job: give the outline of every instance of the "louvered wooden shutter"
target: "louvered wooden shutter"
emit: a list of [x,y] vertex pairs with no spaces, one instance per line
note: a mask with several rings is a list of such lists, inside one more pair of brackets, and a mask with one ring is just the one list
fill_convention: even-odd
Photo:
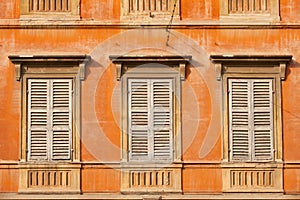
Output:
[[128,100],[129,108],[129,118],[128,122],[129,126],[129,142],[130,160],[161,160],[165,159],[170,160],[172,157],[172,81],[167,79],[129,79],[129,96]]
[[52,96],[51,103],[51,121],[50,121],[52,129],[52,141],[50,149],[51,149],[51,155],[52,159],[70,159],[71,149],[71,144],[72,122],[72,103],[71,99],[72,93],[72,80],[51,80],[51,98]]
[[254,80],[253,83],[253,124],[254,132],[253,139],[254,149],[253,147],[254,155],[254,160],[271,160],[273,157],[273,117],[272,87],[272,80]]
[[250,101],[250,86],[248,80],[236,79],[232,80],[232,78],[229,82],[229,113],[230,127],[229,125],[230,133],[231,149],[230,153],[233,160],[250,160]]
[[272,80],[268,79],[229,79],[229,118],[230,146],[231,150],[230,154],[232,160],[255,161],[269,160],[273,159],[273,119],[272,84]]
[[70,159],[71,155],[72,115],[72,80],[58,79],[30,79],[28,82],[28,143],[29,155],[28,153],[29,160],[41,160]]
[[49,96],[48,92],[50,87],[49,81],[45,80],[29,80],[28,85],[28,150],[29,156],[28,154],[30,160],[48,160],[48,149],[47,149],[49,137],[48,133],[49,125],[48,121],[49,117]]
[[153,140],[153,153],[154,159],[162,160],[167,158],[167,160],[172,158],[172,84],[171,80],[153,80],[151,85],[152,89],[152,108],[153,132],[154,136]]
[[149,136],[150,126],[150,84],[149,80],[133,79],[135,80],[129,80],[129,100],[128,98],[129,118],[128,122],[129,124],[129,131],[130,135],[129,139],[130,149],[130,160],[146,160],[150,159],[149,148],[149,140],[150,134]]

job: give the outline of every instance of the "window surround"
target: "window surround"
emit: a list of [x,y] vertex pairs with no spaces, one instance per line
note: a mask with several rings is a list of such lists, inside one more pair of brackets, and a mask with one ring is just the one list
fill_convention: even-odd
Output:
[[[19,169],[20,169],[19,188],[19,193],[34,193],[38,192],[45,193],[54,193],[64,191],[72,193],[80,193],[80,132],[81,128],[80,115],[80,105],[81,83],[85,78],[85,65],[90,60],[90,56],[84,55],[10,55],[9,58],[14,65],[16,74],[16,80],[21,82],[22,99],[21,114],[21,129],[20,144],[21,142]],[[71,160],[45,161],[32,161],[28,160],[27,129],[27,81],[34,78],[39,79],[47,78],[48,79],[72,79],[73,85],[73,105],[72,142]],[[52,186],[47,185],[38,187],[34,184],[29,184],[33,176],[37,178],[48,177],[47,179]],[[55,180],[62,179],[61,184],[58,183],[54,184]],[[49,177],[52,177],[51,181]]]
[[225,22],[236,22],[237,19],[241,22],[239,23],[252,22],[258,21],[263,22],[269,22],[278,21],[280,20],[279,9],[279,0],[270,0],[270,12],[268,13],[243,13],[233,14],[229,13],[229,0],[220,0],[220,19],[224,21]]
[[67,11],[30,11],[30,1],[35,1],[33,0],[21,0],[20,9],[20,18],[25,20],[28,19],[33,20],[31,19],[44,20],[54,19],[59,20],[76,20],[80,19],[80,1],[78,0],[68,0],[70,1],[69,10]]
[[[222,81],[223,103],[222,109],[223,113],[222,124],[223,122],[222,139],[223,152],[222,161],[223,191],[228,192],[281,192],[283,191],[283,187],[282,170],[283,166],[282,162],[283,158],[282,151],[282,120],[281,99],[281,81],[284,81],[286,77],[286,69],[293,56],[288,55],[211,55],[209,59],[214,63],[216,71],[216,78],[218,81]],[[274,159],[270,161],[258,162],[232,161],[230,160],[229,143],[229,119],[228,84],[230,78],[239,79],[237,78],[271,79],[273,83],[273,105],[280,105],[278,106],[273,106],[273,131]],[[266,177],[272,176],[274,182],[269,185],[264,185],[256,179],[258,185],[242,185],[236,185],[236,181],[241,181],[242,183],[246,179],[250,180],[250,174],[254,174],[254,176],[260,177],[260,181]]]
[[[116,66],[116,76],[118,81],[121,81],[122,87],[122,98],[121,141],[122,156],[121,165],[121,193],[128,193],[153,192],[162,192],[181,193],[181,171],[182,167],[181,160],[181,123],[180,112],[181,104],[180,95],[181,81],[185,80],[185,72],[186,66],[191,59],[191,56],[117,56],[113,55],[109,57]],[[165,162],[161,160],[155,161],[140,161],[130,160],[129,155],[129,140],[127,131],[128,127],[128,99],[127,95],[128,87],[128,80],[137,78],[156,79],[167,79],[172,80],[173,86],[173,95],[179,97],[175,100],[173,100],[173,134],[173,160]],[[148,184],[154,181],[150,177],[154,177],[154,175],[160,177],[159,180],[164,179],[162,185]],[[135,180],[137,180],[145,177],[145,185],[136,185]],[[159,182],[157,178],[157,184]]]

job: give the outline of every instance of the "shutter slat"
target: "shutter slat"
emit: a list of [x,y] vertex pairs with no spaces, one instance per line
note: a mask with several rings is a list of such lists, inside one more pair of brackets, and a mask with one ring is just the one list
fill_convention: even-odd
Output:
[[249,108],[250,110],[249,101],[250,96],[249,93],[249,80],[233,79],[229,82],[230,91],[229,98],[230,128],[230,132],[231,144],[230,142],[231,150],[231,158],[234,160],[250,160],[250,149],[249,147],[250,143],[249,128],[250,130],[249,117]]
[[53,127],[52,138],[51,153],[52,159],[70,159],[71,155],[71,144],[72,122],[72,80],[52,80],[52,108],[53,106],[52,115],[52,129]]
[[48,158],[47,148],[48,134],[48,108],[49,96],[48,92],[49,88],[49,82],[46,80],[38,80],[32,79],[34,80],[28,80],[28,112],[28,156],[29,160],[47,160]]

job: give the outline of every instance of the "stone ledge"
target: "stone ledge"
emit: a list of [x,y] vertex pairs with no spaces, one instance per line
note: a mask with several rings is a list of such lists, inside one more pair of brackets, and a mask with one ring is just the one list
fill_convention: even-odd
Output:
[[[264,200],[273,199],[300,199],[300,194],[290,195],[285,195],[281,193],[248,193],[224,193],[222,194],[169,194],[159,195],[160,199],[164,200],[189,199],[193,200],[202,199],[266,199]],[[152,196],[157,199],[158,195],[145,195],[147,196],[139,195],[124,195],[120,194],[100,193],[91,193],[87,194],[87,193],[75,195],[69,194],[62,195],[64,194],[54,195],[50,194],[46,195],[19,194],[14,193],[0,193],[0,199],[99,199],[108,200],[113,199],[117,200],[120,199],[143,200],[145,196],[148,200]]]

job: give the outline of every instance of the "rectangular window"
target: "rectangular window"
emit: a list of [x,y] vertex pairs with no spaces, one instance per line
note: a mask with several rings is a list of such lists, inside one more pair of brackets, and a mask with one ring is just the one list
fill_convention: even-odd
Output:
[[231,160],[244,161],[267,161],[273,159],[273,100],[272,79],[229,79],[229,122],[230,144],[230,152]]
[[28,160],[67,160],[71,159],[72,129],[72,79],[29,79],[28,82],[28,136]]
[[130,160],[171,160],[172,158],[172,105],[172,79],[129,79],[129,91],[128,95],[129,111],[129,131],[130,135],[129,140],[130,150]]

